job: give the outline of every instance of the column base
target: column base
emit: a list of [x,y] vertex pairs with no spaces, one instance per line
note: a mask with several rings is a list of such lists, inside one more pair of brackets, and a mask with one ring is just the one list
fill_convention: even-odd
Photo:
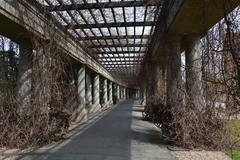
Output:
[[109,105],[109,101],[104,104],[102,105],[101,106],[102,109],[109,108],[110,104]]
[[77,116],[75,122],[79,123],[80,122],[86,122],[88,119],[88,113],[86,109],[84,107],[81,112],[80,110],[77,114]]
[[101,106],[98,102],[97,104],[93,104],[91,108],[90,113],[97,112],[101,110]]
[[113,100],[111,100],[107,103],[109,103],[109,105],[113,105]]

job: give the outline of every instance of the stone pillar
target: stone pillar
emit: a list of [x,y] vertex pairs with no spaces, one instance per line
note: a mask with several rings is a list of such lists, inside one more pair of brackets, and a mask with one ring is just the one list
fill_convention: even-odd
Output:
[[78,78],[77,82],[78,92],[79,101],[80,101],[77,113],[78,115],[76,121],[79,122],[83,120],[87,120],[87,111],[85,107],[86,105],[86,81],[85,66],[81,66],[78,71]]
[[92,80],[91,75],[90,75],[86,73],[86,108],[89,113],[92,108]]
[[184,39],[184,43],[186,60],[186,88],[188,95],[190,103],[192,103],[197,109],[201,109],[204,104],[203,103],[203,98],[202,79],[202,57],[200,46],[200,37],[189,36]]
[[94,77],[94,80],[93,91],[94,89],[93,94],[94,94],[93,97],[93,107],[92,111],[97,111],[101,109],[100,100],[100,78],[98,74],[97,73]]
[[182,102],[182,98],[179,87],[180,88],[182,87],[182,83],[181,66],[181,49],[180,38],[176,37],[172,38],[172,37],[168,39],[167,44],[167,52],[168,50],[167,56],[168,54],[167,61],[167,105],[171,106],[172,107],[181,107]]
[[109,104],[113,104],[113,95],[112,82],[109,82]]
[[29,107],[31,107],[32,86],[32,64],[33,56],[32,52],[33,50],[31,45],[24,44],[20,44],[20,49],[19,68],[17,84],[17,104],[19,105],[18,110],[19,113],[22,114],[28,114],[26,112]]
[[103,84],[104,96],[103,97],[104,107],[107,107],[108,103],[108,96],[107,89],[108,91],[107,79],[104,79],[103,83],[105,84]]

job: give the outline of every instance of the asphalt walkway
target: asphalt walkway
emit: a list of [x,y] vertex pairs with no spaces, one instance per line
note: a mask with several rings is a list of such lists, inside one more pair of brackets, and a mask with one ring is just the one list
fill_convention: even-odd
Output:
[[52,160],[174,160],[170,153],[162,143],[159,129],[152,124],[141,119],[142,115],[142,108],[137,105],[137,101],[129,100],[120,103],[116,106],[103,112],[90,116],[90,120],[86,123],[81,125],[71,132],[68,138],[62,142],[49,145],[41,148],[31,153],[20,158],[26,160],[43,160],[47,159]]

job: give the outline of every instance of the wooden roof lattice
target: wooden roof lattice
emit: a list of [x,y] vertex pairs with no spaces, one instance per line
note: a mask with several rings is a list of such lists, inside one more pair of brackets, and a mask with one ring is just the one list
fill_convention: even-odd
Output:
[[43,6],[45,10],[51,14],[63,28],[77,40],[83,49],[102,64],[106,69],[116,76],[121,79],[121,76],[125,81],[127,78],[135,78],[139,70],[144,57],[147,52],[150,45],[152,36],[154,32],[161,9],[162,3],[163,0],[34,0]]

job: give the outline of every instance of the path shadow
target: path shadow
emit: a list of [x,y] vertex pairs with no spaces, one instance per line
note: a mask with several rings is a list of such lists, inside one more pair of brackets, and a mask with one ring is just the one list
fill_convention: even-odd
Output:
[[19,158],[23,160],[38,160],[42,159],[59,160],[103,160],[107,159],[111,160],[131,160],[131,155],[130,151],[131,143],[131,137],[127,136],[131,134],[131,127],[132,119],[130,110],[126,109],[133,104],[133,101],[126,101],[121,103],[115,108],[103,117],[90,127],[80,134],[80,129],[76,128],[75,133],[70,138],[50,149],[45,149],[43,148],[28,154]]

